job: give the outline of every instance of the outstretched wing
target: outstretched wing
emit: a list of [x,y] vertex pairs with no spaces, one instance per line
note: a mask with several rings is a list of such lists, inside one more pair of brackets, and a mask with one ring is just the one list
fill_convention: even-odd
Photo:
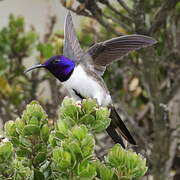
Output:
[[95,72],[99,74],[99,75],[103,75],[107,65],[108,65],[115,60],[118,60],[129,53],[130,52],[134,50],[137,50],[144,47],[150,46],[156,43],[158,41],[156,41],[150,37],[142,35],[126,35],[120,37],[111,39],[104,42],[101,42],[94,45],[88,49],[87,54],[89,54],[90,55],[92,59],[91,68],[93,68]]
[[80,61],[80,60],[84,53],[83,52],[81,48],[78,40],[76,34],[73,23],[71,14],[70,13],[69,11],[68,13],[65,20],[64,29],[64,44],[63,55],[67,57],[76,61]]

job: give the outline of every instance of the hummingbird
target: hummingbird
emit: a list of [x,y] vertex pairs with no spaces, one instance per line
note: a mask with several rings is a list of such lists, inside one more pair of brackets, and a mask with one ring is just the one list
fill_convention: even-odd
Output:
[[63,55],[56,55],[52,57],[46,61],[42,64],[35,65],[26,70],[25,73],[38,68],[44,68],[50,71],[64,86],[72,97],[76,100],[81,100],[89,98],[96,99],[99,106],[109,107],[110,113],[111,122],[109,126],[106,130],[109,135],[115,143],[120,143],[124,149],[125,147],[123,138],[133,145],[137,144],[114,107],[110,93],[102,77],[107,66],[113,62],[120,59],[132,51],[152,45],[157,41],[148,36],[133,34],[135,35],[126,35],[118,37],[102,42],[97,43],[91,46],[88,50],[84,52],[81,48],[80,44],[77,37],[70,12],[68,12],[65,19],[64,28],[64,40]]

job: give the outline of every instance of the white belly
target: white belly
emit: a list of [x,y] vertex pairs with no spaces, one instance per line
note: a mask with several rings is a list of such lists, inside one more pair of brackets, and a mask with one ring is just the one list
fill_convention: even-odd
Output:
[[83,69],[79,64],[74,70],[71,76],[67,81],[63,82],[63,84],[67,89],[71,95],[72,96],[77,100],[81,100],[75,93],[73,90],[74,89],[80,93],[83,97],[88,98],[93,98],[97,100],[98,104],[102,106],[106,106],[111,102],[111,98],[109,94],[110,93],[105,92],[102,86],[100,85],[95,81],[94,81],[93,77],[89,76]]

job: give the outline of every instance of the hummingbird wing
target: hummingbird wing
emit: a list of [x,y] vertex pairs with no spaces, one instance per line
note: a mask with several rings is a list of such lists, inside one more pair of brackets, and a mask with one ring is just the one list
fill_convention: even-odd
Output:
[[118,60],[129,53],[134,50],[137,50],[144,47],[150,46],[158,42],[150,37],[142,35],[126,35],[124,36],[123,36],[115,38],[102,42],[94,44],[92,47],[90,47],[86,53],[90,55],[92,60],[90,66],[91,64],[91,69],[93,66],[93,70],[98,74],[102,76],[106,68],[106,66],[113,62],[113,61]]
[[76,34],[73,23],[71,14],[70,13],[69,11],[65,19],[64,30],[64,44],[63,55],[75,61],[80,61],[80,60],[84,53],[83,52],[81,48],[78,40]]

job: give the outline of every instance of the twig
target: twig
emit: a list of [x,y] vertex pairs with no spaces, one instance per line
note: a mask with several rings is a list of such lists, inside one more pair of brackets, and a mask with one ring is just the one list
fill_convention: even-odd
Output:
[[[129,26],[125,25],[127,24],[122,23],[116,19],[112,16],[109,16],[103,13],[103,16],[108,19],[112,20],[114,23],[118,24],[123,27],[126,31],[130,32],[133,30],[130,30]],[[123,35],[123,34],[122,33],[122,35]]]
[[90,18],[94,18],[93,17],[91,14],[84,10],[77,10],[79,9],[75,10],[75,9],[71,7],[67,7],[67,9],[77,14],[78,15],[85,16]]
[[99,1],[103,4],[104,4],[112,11],[117,15],[120,17],[122,18],[120,19],[126,20],[130,23],[134,22],[133,21],[130,17],[126,16],[121,13],[119,12],[121,11],[119,11],[110,4],[109,1]]
[[112,32],[118,36],[123,35],[115,29],[107,22],[103,20],[101,9],[98,7],[97,2],[98,1],[92,0],[88,0],[85,5],[86,9],[91,12],[91,14],[84,10],[78,10],[78,9],[76,10],[70,7],[66,8],[68,9],[75,13],[79,15],[81,15],[85,16],[90,17],[97,20],[97,22],[98,22],[108,30],[111,32]]
[[118,36],[121,36],[123,34],[119,32],[114,28],[107,22],[103,20],[102,16],[98,15],[100,14],[93,13],[94,18],[103,26],[108,30],[111,32],[112,32]]
[[162,5],[157,11],[155,14],[154,19],[153,17],[153,22],[154,22],[151,27],[149,31],[150,34],[152,34],[156,32],[165,22],[167,18],[167,14],[173,9],[174,9],[174,8],[179,1],[180,0],[166,0]]
[[145,116],[148,112],[150,107],[150,103],[148,103],[144,109],[144,110],[139,113],[137,118],[135,118],[139,121],[145,117]]
[[179,124],[179,118],[180,108],[179,110],[180,104],[180,89],[171,100],[168,104],[169,118],[170,119],[169,124],[169,128],[173,131],[170,133],[169,148],[168,155],[168,159],[166,160],[166,164],[165,168],[166,176],[170,176],[169,175],[168,171],[169,172],[172,166],[173,160],[176,154],[176,150],[178,142],[178,137],[177,137],[179,133],[180,128],[177,128]]
[[142,0],[137,0],[135,3],[133,11],[133,18],[135,25],[135,30],[136,32],[141,34],[148,35],[147,28],[146,30],[145,16],[144,5],[144,1]]
[[135,121],[134,118],[133,119],[130,115],[126,115],[127,121],[130,122],[130,123],[133,127],[137,133],[137,136],[139,136],[139,139],[145,144],[147,148],[151,149],[150,142],[151,142],[148,136],[147,137],[145,131],[141,128],[139,126]]
[[55,18],[57,17],[53,15],[53,16],[48,17],[50,18],[50,21],[48,25],[49,26],[48,31],[44,36],[44,42],[47,42],[53,31],[53,29],[56,23],[57,18]]
[[177,75],[180,73],[180,71],[179,71],[175,74],[177,74],[176,79],[173,85],[169,91],[170,92],[167,92],[166,96],[163,101],[164,104],[167,104],[176,94],[180,88],[179,83],[180,85],[180,76]]
[[127,5],[123,0],[117,0],[122,7],[130,14],[128,15],[132,15],[133,13],[133,12]]

